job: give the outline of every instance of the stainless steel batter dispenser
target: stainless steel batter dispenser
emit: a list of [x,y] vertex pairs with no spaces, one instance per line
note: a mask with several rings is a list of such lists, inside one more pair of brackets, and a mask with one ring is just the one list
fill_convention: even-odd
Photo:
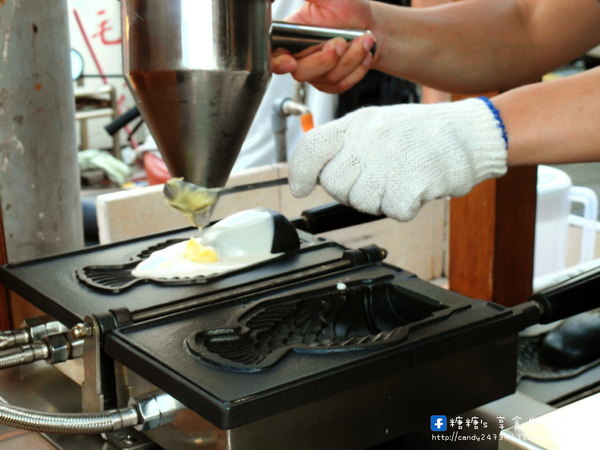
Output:
[[271,72],[270,61],[271,37],[277,46],[290,45],[294,50],[321,42],[335,36],[351,39],[361,35],[364,31],[345,31],[271,22],[271,0],[122,0],[124,51],[124,72],[142,115],[151,131],[172,175],[183,178],[189,182],[208,187],[219,187],[225,184],[265,91]]

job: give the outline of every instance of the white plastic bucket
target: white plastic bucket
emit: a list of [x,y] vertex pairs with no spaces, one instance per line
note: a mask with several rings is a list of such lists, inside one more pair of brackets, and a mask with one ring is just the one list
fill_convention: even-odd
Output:
[[573,203],[582,203],[584,211],[584,222],[579,263],[590,261],[593,257],[598,206],[598,200],[594,191],[588,188],[577,186],[573,186],[570,178],[565,172],[553,167],[541,165],[538,168],[537,193],[536,226],[534,260],[534,278],[565,269],[568,244],[568,232],[570,211]]

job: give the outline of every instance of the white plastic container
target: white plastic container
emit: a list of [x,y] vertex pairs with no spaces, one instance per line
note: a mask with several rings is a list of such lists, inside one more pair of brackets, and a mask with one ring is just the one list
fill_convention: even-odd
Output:
[[573,186],[570,177],[564,172],[556,168],[540,165],[538,169],[536,225],[534,261],[534,278],[565,269],[568,241],[568,235],[569,219],[572,203],[582,203],[584,210],[584,225],[582,234],[580,263],[586,262],[592,259],[595,242],[595,234],[598,206],[598,200],[595,192],[588,188],[577,186]]

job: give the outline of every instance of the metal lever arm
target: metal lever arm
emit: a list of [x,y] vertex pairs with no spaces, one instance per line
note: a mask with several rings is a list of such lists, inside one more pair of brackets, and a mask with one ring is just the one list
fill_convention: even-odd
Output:
[[[366,33],[371,33],[367,30],[345,30],[332,28],[318,27],[279,21],[273,21],[271,28],[271,38],[272,48],[283,48],[288,50],[293,53],[299,52],[311,46],[321,44],[328,40],[338,37],[341,37],[348,41],[352,40]],[[376,44],[370,49],[373,55],[376,51]]]
[[215,188],[218,192],[219,196],[239,192],[258,189],[283,185],[288,183],[288,178],[279,178],[266,181],[256,182],[242,185],[238,185],[229,187],[221,188]]

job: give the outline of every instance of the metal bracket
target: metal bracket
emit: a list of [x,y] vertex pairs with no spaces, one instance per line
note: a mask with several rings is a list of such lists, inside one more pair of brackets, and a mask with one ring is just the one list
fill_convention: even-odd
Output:
[[95,318],[89,316],[84,319],[84,323],[77,329],[85,335],[84,346],[84,368],[85,380],[82,386],[82,410],[88,412],[104,411],[104,396],[102,383],[101,364],[100,357],[101,353],[100,344],[100,340],[101,334],[99,325]]

